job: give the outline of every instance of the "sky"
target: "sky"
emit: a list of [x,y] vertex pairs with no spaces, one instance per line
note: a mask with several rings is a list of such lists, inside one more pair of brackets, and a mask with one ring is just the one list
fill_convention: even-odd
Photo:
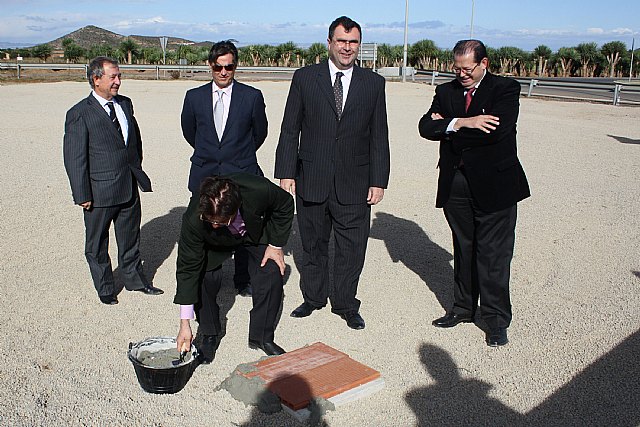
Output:
[[[405,11],[406,0],[353,0],[349,2],[332,0],[317,1],[299,0],[240,0],[221,2],[214,0],[141,0],[108,2],[92,0],[0,0],[0,47],[25,46],[48,42],[87,25],[94,25],[122,35],[135,35],[179,37],[195,41],[215,41],[235,38],[240,46],[251,44],[278,44],[290,41],[302,46],[315,42],[326,42],[328,25],[339,15],[349,16],[363,26],[363,42],[397,44],[404,43]],[[528,2],[493,0],[464,0],[452,1],[408,0],[408,43],[430,38],[439,48],[451,48],[457,40],[472,37],[482,40],[490,47],[513,46],[529,51],[542,43],[555,50],[585,42],[596,42],[599,46],[610,41],[623,41],[630,49],[634,38],[636,49],[640,43],[640,0],[604,1],[566,0],[540,0]]]

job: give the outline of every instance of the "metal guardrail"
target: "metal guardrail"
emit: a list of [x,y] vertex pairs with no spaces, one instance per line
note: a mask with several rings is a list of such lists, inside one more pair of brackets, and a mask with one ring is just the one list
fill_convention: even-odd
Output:
[[[159,79],[160,71],[200,72],[210,72],[209,66],[203,65],[138,65],[120,64],[119,68],[123,70],[148,71],[156,71],[156,79]],[[86,72],[88,68],[88,64],[73,64],[21,63],[6,63],[0,62],[0,69],[17,69],[17,78],[20,79],[22,70],[31,69],[47,69],[56,71],[76,69],[80,69]],[[275,73],[292,73],[298,68],[292,67],[254,67],[248,66],[236,68],[238,72]]]
[[[533,78],[519,78],[515,78],[526,90],[523,91],[527,97],[538,96],[575,99],[606,102],[616,105],[626,104],[629,105],[640,105],[640,82],[636,81],[627,82],[622,80],[608,81],[594,81],[590,82],[578,81],[572,81],[568,79],[553,80],[541,78],[537,79]],[[427,76],[427,78],[432,86],[455,78],[455,74],[450,72],[441,72],[435,71],[419,70],[418,75]],[[548,89],[559,91],[568,90],[591,91],[598,97],[580,97],[569,95],[559,95],[543,90]],[[622,100],[623,94],[629,95],[629,99]]]
[[[523,87],[527,97],[536,96],[563,98],[592,101],[609,102],[615,105],[640,105],[640,82],[630,82],[618,80],[584,82],[567,79],[560,79],[554,80],[542,78],[515,78]],[[160,71],[177,71],[191,73],[202,72],[210,73],[210,68],[205,65],[135,65],[121,64],[120,68],[124,70],[147,71],[156,71],[156,79],[160,79]],[[76,69],[87,70],[88,64],[47,64],[4,62],[0,62],[0,69],[16,69],[18,80],[21,76],[21,69],[49,69],[58,71]],[[237,72],[253,73],[292,74],[297,68],[293,67],[238,67]],[[416,70],[416,75],[430,80],[432,86],[454,78],[455,74],[451,72],[443,72],[427,70]],[[579,97],[571,94],[571,91],[589,91],[593,93],[594,97]],[[559,95],[553,92],[565,91],[569,94]],[[627,99],[623,99],[623,95],[627,95]]]

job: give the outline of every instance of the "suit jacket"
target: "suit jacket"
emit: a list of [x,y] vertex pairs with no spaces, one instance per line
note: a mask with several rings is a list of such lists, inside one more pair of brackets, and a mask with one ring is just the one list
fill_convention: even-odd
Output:
[[338,200],[344,204],[366,203],[368,188],[372,186],[386,188],[388,184],[390,162],[384,78],[368,70],[354,66],[351,83],[341,118],[338,119],[328,63],[324,62],[299,69],[294,73],[286,105],[276,155],[275,178],[296,178],[296,193],[305,201],[322,202],[327,199],[331,188],[335,188]]
[[188,186],[191,192],[198,191],[201,182],[205,177],[241,172],[263,175],[257,163],[256,152],[266,139],[268,125],[262,93],[253,87],[234,81],[228,117],[222,139],[218,139],[213,119],[213,103],[212,82],[188,91],[185,96],[181,118],[181,125],[184,138],[194,148]]
[[91,200],[93,207],[101,207],[112,206],[128,202],[133,196],[135,180],[142,191],[147,192],[152,190],[150,179],[142,169],[142,142],[138,125],[134,115],[132,101],[127,97],[118,94],[115,99],[123,109],[128,123],[128,141],[126,145],[122,135],[114,126],[109,116],[96,98],[91,94],[67,111],[63,147],[64,164],[69,178],[74,202],[78,204]]
[[[464,87],[456,80],[437,86],[431,107],[419,122],[419,131],[421,136],[428,139],[440,141],[439,159],[438,166],[440,170],[436,206],[442,208],[449,198],[452,180],[456,169],[462,159],[473,198],[482,210],[492,212],[507,208],[530,195],[527,179],[517,155],[516,138],[516,126],[519,110],[520,84],[513,79],[493,75],[487,72],[473,96],[468,112],[464,111]],[[500,123],[497,129],[488,134],[478,129],[461,128],[455,133],[446,133],[447,126],[454,117],[472,117],[483,114],[489,114],[499,117]],[[431,113],[439,113],[445,118],[441,120],[431,120]]]
[[286,245],[291,229],[294,212],[294,204],[291,195],[264,177],[241,173],[225,176],[238,184],[242,200],[240,212],[245,223],[247,233],[242,237],[232,235],[226,227],[215,228],[200,219],[199,204],[199,193],[195,192],[182,219],[181,233],[178,247],[177,268],[177,289],[174,304],[194,304],[199,301],[198,290],[205,271],[217,268],[231,255],[234,248],[244,244],[269,244],[279,247]]

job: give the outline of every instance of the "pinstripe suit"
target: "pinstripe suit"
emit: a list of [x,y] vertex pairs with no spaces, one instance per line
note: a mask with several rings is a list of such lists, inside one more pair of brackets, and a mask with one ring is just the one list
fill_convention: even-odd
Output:
[[275,177],[281,179],[296,178],[296,192],[297,216],[304,253],[301,271],[301,288],[305,301],[317,308],[324,306],[329,296],[328,252],[329,237],[333,228],[335,241],[334,280],[334,293],[330,296],[333,313],[344,314],[359,311],[360,302],[356,297],[358,281],[364,262],[369,229],[370,207],[367,203],[368,187],[387,188],[390,166],[384,79],[368,70],[354,66],[349,90],[341,118],[338,118],[328,63],[324,62],[295,71],[289,92],[276,153]]
[[86,234],[85,253],[97,293],[102,296],[114,293],[114,282],[111,263],[108,253],[109,227],[113,220],[118,247],[119,265],[122,270],[125,287],[130,290],[140,289],[145,286],[146,280],[143,275],[139,252],[139,239],[141,212],[137,186],[144,192],[152,191],[150,179],[142,169],[142,143],[131,100],[118,94],[114,99],[123,109],[128,125],[128,136],[126,146],[123,136],[114,126],[104,108],[92,93],[67,112],[63,146],[64,162],[70,183],[73,199],[77,205],[91,200],[92,208],[84,211]]

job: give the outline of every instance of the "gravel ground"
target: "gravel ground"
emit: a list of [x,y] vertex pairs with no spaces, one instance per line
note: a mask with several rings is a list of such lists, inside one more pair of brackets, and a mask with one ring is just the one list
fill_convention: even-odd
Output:
[[[373,209],[371,237],[359,291],[366,330],[354,331],[326,308],[305,319],[292,319],[287,314],[301,302],[298,269],[301,247],[295,228],[289,243],[283,314],[276,334],[277,342],[288,350],[321,341],[380,371],[387,385],[381,392],[326,413],[324,422],[331,426],[480,425],[640,425],[640,324],[640,108],[522,99],[519,126],[519,153],[534,195],[519,205],[516,250],[512,265],[512,301],[515,313],[508,347],[487,348],[481,328],[470,323],[445,331],[430,325],[452,304],[452,248],[450,232],[441,211],[435,208],[437,144],[419,138],[416,124],[431,102],[434,88],[423,84],[388,83],[387,92],[392,158],[391,181],[383,202]],[[201,82],[124,80],[121,92],[133,99],[144,140],[145,166],[156,191],[142,195],[143,217],[141,250],[147,274],[166,294],[155,297],[123,291],[116,307],[99,304],[83,254],[84,231],[80,207],[74,207],[61,158],[65,111],[90,92],[86,82],[40,83],[0,86],[0,284],[0,309],[5,318],[0,327],[0,426],[58,425],[161,426],[205,425],[236,426],[294,426],[298,423],[284,412],[268,416],[233,399],[226,391],[216,389],[238,364],[258,359],[263,353],[246,348],[250,299],[234,296],[230,263],[220,297],[227,329],[213,364],[199,367],[183,391],[173,395],[152,395],[141,390],[126,354],[129,342],[178,333],[177,307],[173,305],[176,247],[181,214],[188,201],[187,180],[191,150],[180,134],[179,116],[185,91]],[[272,177],[275,150],[289,82],[253,82],[265,95],[271,133],[258,155],[266,175]]]

